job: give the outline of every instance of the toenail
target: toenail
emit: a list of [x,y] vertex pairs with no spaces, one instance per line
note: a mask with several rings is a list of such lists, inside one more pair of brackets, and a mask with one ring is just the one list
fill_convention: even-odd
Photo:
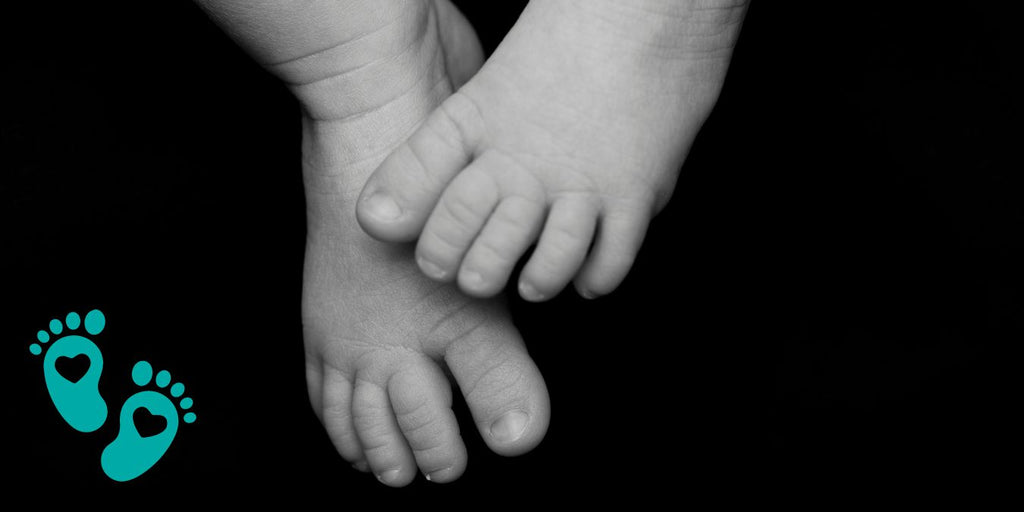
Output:
[[400,206],[389,196],[382,193],[375,193],[366,199],[365,203],[368,209],[374,216],[380,220],[388,221],[392,221],[398,218],[402,213]]
[[492,424],[490,430],[492,436],[496,440],[503,443],[509,443],[518,440],[525,430],[530,417],[526,413],[519,411],[513,411],[507,413]]
[[399,476],[399,470],[395,469],[391,470],[385,471],[377,475],[377,479],[381,482],[385,484],[392,484],[398,480]]
[[450,473],[452,469],[450,466],[446,468],[442,469],[431,472],[424,475],[427,481],[433,481],[440,482],[444,480]]
[[363,472],[369,472],[369,467],[366,461],[359,461],[357,462],[352,464],[352,467],[358,471]]
[[533,286],[525,282],[520,282],[519,286],[519,290],[520,294],[525,300],[532,301],[542,301],[545,297],[542,293],[538,292]]
[[417,263],[423,272],[430,277],[437,280],[441,280],[446,278],[447,274],[441,267],[421,257],[417,259]]
[[588,289],[581,289],[580,291],[579,289],[579,294],[584,298],[590,300],[595,299],[599,296],[598,295]]
[[477,289],[481,288],[484,282],[483,277],[480,273],[473,271],[468,271],[462,273],[462,280],[465,286],[470,288]]

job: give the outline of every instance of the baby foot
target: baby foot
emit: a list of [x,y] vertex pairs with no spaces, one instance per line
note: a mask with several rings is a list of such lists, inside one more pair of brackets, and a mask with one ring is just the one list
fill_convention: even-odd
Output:
[[487,297],[502,290],[517,262],[535,241],[537,246],[520,274],[518,289],[524,299],[536,301],[554,297],[575,276],[576,289],[587,298],[609,293],[624,279],[642,242],[649,220],[667,203],[686,153],[717,98],[744,9],[744,1],[635,2],[561,2],[533,0],[483,69],[441,105],[405,143],[390,154],[367,183],[357,206],[360,225],[379,241],[418,241],[415,257],[423,273],[438,281],[455,281],[468,294]]
[[[550,414],[545,383],[502,304],[466,297],[451,285],[433,282],[420,274],[411,259],[411,248],[391,246],[372,240],[359,229],[347,208],[330,227],[311,227],[306,252],[303,316],[304,320],[308,386],[311,402],[339,453],[358,469],[372,471],[385,485],[402,486],[412,481],[418,470],[429,480],[446,483],[459,477],[466,467],[467,454],[453,410],[453,394],[445,369],[454,379],[485,442],[498,454],[517,455],[534,447],[544,435]],[[333,198],[341,204],[354,204],[355,196]],[[323,203],[313,203],[312,208],[325,208]]]
[[[134,479],[149,470],[165,453],[174,439],[179,425],[177,406],[162,392],[171,382],[171,374],[165,370],[156,375],[155,383],[161,391],[144,390],[136,393],[127,399],[120,412],[120,426],[118,435],[103,451],[101,457],[101,468],[113,480],[122,482]],[[150,435],[140,433],[135,421],[135,415],[145,409],[150,415],[165,419],[166,425],[160,432]],[[147,361],[138,361],[132,371],[132,379],[137,386],[146,386],[153,378],[153,368]],[[179,382],[169,387],[169,394],[176,399],[184,394],[185,386]],[[179,401],[180,408],[186,410],[192,408],[193,400],[187,397]],[[186,412],[181,419],[187,424],[196,421],[196,413]]]
[[[53,342],[43,359],[43,370],[46,387],[58,412],[71,427],[81,432],[93,432],[104,424],[107,414],[106,403],[99,394],[98,383],[103,367],[103,357],[98,347],[89,339],[69,331],[76,331],[81,325],[81,319],[76,312],[67,313],[64,323],[54,318],[49,324],[49,332],[41,329],[37,334],[38,344],[32,344],[29,348],[32,355],[40,355],[52,336],[62,335],[65,325],[69,333]],[[100,334],[105,326],[105,318],[100,310],[92,310],[85,316],[84,329],[87,334],[94,336]],[[57,368],[66,361],[84,359],[89,363],[84,375],[70,375]]]

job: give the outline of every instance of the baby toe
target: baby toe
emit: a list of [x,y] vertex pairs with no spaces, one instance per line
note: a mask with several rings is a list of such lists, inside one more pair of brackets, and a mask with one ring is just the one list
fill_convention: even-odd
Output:
[[554,203],[546,221],[537,247],[524,268],[520,277],[519,286],[520,295],[525,299],[531,301],[539,301],[551,298],[558,294],[574,276],[586,258],[593,237],[599,209],[595,201],[581,197],[568,197],[560,199]]
[[363,455],[371,470],[382,484],[394,487],[406,486],[414,479],[416,474],[414,458],[401,432],[391,408],[387,391],[380,385],[356,377],[352,401],[352,417],[355,430],[363,451]]
[[429,481],[444,483],[457,479],[465,469],[467,457],[466,450],[461,438],[457,421],[451,408],[452,396],[450,385],[440,370],[433,362],[427,361],[410,365],[397,373],[389,380],[388,389],[395,417],[420,470]]
[[645,236],[651,217],[648,209],[630,209],[624,208],[607,212],[602,218],[595,242],[594,247],[575,280],[576,289],[583,297],[593,298],[610,293],[622,283],[631,268]]
[[499,293],[504,287],[515,265],[537,236],[543,221],[544,205],[540,202],[517,196],[505,198],[498,206],[465,256],[459,271],[458,282],[464,292],[477,297],[488,297]]
[[325,378],[323,364],[319,357],[313,357],[307,354],[306,363],[306,373],[305,371],[308,397],[314,413],[322,420],[323,400],[323,390],[325,386],[324,382]]
[[497,204],[499,196],[496,184],[486,173],[471,165],[452,182],[442,195],[441,199],[432,213],[420,237],[416,251],[417,261],[424,274],[433,279],[441,281],[450,281],[455,278],[456,272],[465,254]]

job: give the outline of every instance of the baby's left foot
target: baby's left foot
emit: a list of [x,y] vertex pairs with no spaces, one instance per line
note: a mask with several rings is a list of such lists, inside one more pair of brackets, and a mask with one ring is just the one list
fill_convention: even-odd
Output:
[[363,189],[357,214],[362,228],[379,240],[400,242],[419,239],[416,254],[421,270],[433,279],[457,282],[466,293],[486,297],[502,291],[516,263],[535,241],[538,245],[520,275],[519,292],[527,300],[542,301],[559,293],[574,276],[577,289],[585,298],[606,294],[618,286],[630,269],[652,216],[667,203],[680,168],[692,142],[717,99],[746,4],[740,0],[610,2],[532,0],[502,44],[477,75],[441,105],[410,138],[383,162]]

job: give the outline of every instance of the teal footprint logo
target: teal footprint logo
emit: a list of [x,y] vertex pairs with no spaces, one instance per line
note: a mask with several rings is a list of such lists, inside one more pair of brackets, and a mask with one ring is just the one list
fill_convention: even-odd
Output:
[[[43,347],[48,347],[43,360],[44,380],[52,401],[58,412],[71,427],[81,432],[93,432],[103,425],[107,416],[107,405],[99,393],[98,384],[103,368],[103,357],[97,345],[87,337],[71,333],[80,327],[81,319],[77,313],[72,312],[67,314],[64,322],[54,318],[49,324],[49,332],[40,329],[37,334],[38,343],[30,345],[29,350],[34,355],[40,355],[43,351]],[[67,379],[57,368],[57,364],[65,358],[76,359],[84,356],[90,364],[85,374],[75,380]],[[100,334],[105,326],[105,316],[98,310],[92,310],[85,317],[85,333],[94,336]],[[61,336],[66,325],[68,334],[58,338],[50,345],[51,336]]]
[[[95,336],[100,334],[106,326],[106,318],[100,310],[93,310],[86,314],[84,321],[84,333],[76,332],[83,323],[77,312],[68,313],[64,321],[54,319],[50,321],[48,330],[39,330],[36,337],[38,342],[30,345],[29,350],[35,357],[45,353],[43,360],[44,380],[54,406],[65,421],[73,428],[81,432],[94,432],[105,423],[108,411],[106,403],[100,395],[98,385],[103,369],[103,358],[99,347],[84,334]],[[190,397],[181,398],[185,391],[185,385],[179,382],[171,385],[171,374],[165,370],[158,372],[154,379],[152,366],[147,361],[138,361],[132,371],[132,379],[137,386],[145,386],[154,380],[158,390],[141,390],[129,397],[121,407],[118,435],[101,453],[101,468],[107,476],[116,481],[122,482],[134,479],[145,473],[162,458],[175,438],[179,428],[179,410],[186,411],[194,405]],[[142,410],[165,421],[164,427],[156,434],[142,434],[135,422],[135,415]],[[59,368],[67,361],[79,360],[89,365],[82,376],[69,375]],[[188,411],[183,414],[180,421],[191,424],[196,420],[196,413]],[[175,404],[172,399],[181,399]]]
[[[182,398],[177,406],[161,391],[143,390],[132,395],[123,405],[120,414],[120,429],[118,435],[103,451],[101,458],[102,469],[111,479],[122,482],[136,478],[151,468],[164,454],[174,439],[179,427],[178,412],[177,407],[186,410],[192,407],[193,401],[190,397]],[[153,415],[166,419],[166,427],[159,433],[149,436],[143,436],[136,426],[134,419],[135,412],[143,408]],[[153,368],[147,361],[138,361],[132,371],[132,380],[140,387],[149,384],[153,377]],[[164,369],[156,375],[155,383],[161,390],[170,384],[171,374]],[[185,386],[179,382],[170,386],[169,392],[171,397],[178,398],[184,394]],[[181,419],[186,423],[192,423],[197,419],[194,412],[186,412]]]

